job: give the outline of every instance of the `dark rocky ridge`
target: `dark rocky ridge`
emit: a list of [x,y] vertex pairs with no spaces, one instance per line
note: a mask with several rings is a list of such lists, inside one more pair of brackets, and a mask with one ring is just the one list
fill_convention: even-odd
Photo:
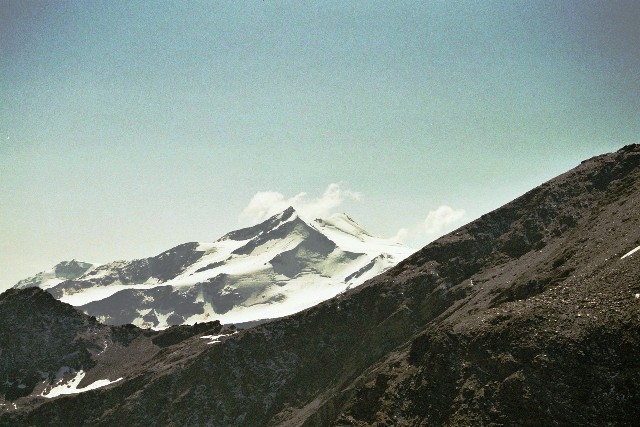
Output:
[[[13,402],[18,406],[35,404],[44,398],[35,397],[53,384],[60,369],[66,367],[76,372],[83,370],[86,374],[79,386],[83,387],[99,379],[115,379],[140,370],[142,365],[153,359],[158,363],[162,358],[158,356],[169,347],[176,346],[186,340],[205,334],[225,334],[233,332],[234,328],[224,327],[218,322],[203,323],[192,326],[175,326],[162,331],[143,330],[132,325],[106,326],[68,304],[58,301],[49,293],[36,287],[24,289],[10,289],[0,295],[0,379],[0,403]],[[189,353],[196,353],[206,348],[205,343],[194,342],[189,348]]]
[[11,289],[0,295],[0,378],[4,379],[0,387],[0,393],[8,400],[14,400],[19,397],[29,395],[37,383],[43,379],[38,372],[47,372],[47,376],[50,381],[60,367],[65,365],[77,370],[90,368],[95,364],[91,358],[91,351],[100,348],[99,341],[87,337],[95,335],[103,335],[107,332],[104,326],[79,312],[70,305],[57,303],[51,295],[37,288],[29,288],[22,291]]
[[257,225],[245,228],[228,233],[221,239],[228,239],[240,241],[251,239],[277,227],[279,224],[288,220],[295,214],[295,209],[290,206],[280,214],[272,217],[265,221]]
[[[635,145],[589,161],[433,243],[388,272],[347,293],[302,313],[242,332],[198,353],[176,353],[175,364],[150,362],[112,387],[68,398],[36,403],[0,418],[2,423],[76,425],[310,425],[633,425],[640,415],[640,364],[636,356],[640,347],[640,253],[621,259],[623,255],[640,245],[640,146]],[[182,352],[192,343],[184,341]]]

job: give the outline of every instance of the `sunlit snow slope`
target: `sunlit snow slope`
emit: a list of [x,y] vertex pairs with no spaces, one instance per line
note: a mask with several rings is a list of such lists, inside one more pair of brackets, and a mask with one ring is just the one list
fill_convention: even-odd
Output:
[[412,250],[400,244],[372,236],[345,214],[335,214],[327,219],[302,219],[292,207],[258,225],[229,233],[213,243],[189,243],[178,246],[152,258],[130,261],[117,261],[97,267],[74,280],[68,280],[47,289],[57,298],[73,305],[109,324],[132,323],[143,327],[164,328],[171,325],[217,320],[236,324],[285,316],[307,308],[360,284],[386,270],[411,254]]

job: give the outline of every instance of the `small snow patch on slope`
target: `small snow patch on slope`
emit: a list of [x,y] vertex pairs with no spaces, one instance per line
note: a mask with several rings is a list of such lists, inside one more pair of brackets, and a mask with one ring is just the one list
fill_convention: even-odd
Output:
[[44,392],[40,395],[46,398],[53,398],[62,395],[75,394],[103,387],[116,382],[120,381],[123,377],[116,379],[118,380],[111,381],[107,379],[98,380],[87,386],[79,389],[78,386],[86,374],[86,373],[80,369],[72,379],[66,382],[62,379],[59,380],[56,385],[47,392]]
[[207,339],[211,340],[206,344],[210,344],[221,343],[220,338],[230,335],[231,334],[222,334],[218,335],[206,335],[199,337],[202,339]]
[[640,246],[638,246],[621,257],[621,259],[623,259],[630,256],[636,252],[640,250]]

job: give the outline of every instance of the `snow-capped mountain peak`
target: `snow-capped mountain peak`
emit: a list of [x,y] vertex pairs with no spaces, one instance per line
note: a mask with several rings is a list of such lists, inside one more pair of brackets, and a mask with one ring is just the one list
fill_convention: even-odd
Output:
[[76,306],[103,321],[112,324],[132,323],[144,327],[164,328],[171,325],[216,320],[226,323],[243,323],[289,315],[328,299],[377,275],[411,254],[411,249],[371,235],[346,214],[336,214],[324,219],[306,220],[290,207],[259,224],[230,232],[213,242],[195,242],[179,245],[154,257],[130,261],[118,261],[89,269],[83,274],[55,284],[48,289],[56,298]]
[[256,225],[249,227],[236,230],[226,234],[217,241],[228,240],[233,240],[240,241],[252,239],[267,231],[275,229],[285,222],[298,218],[298,214],[294,208],[291,206],[279,213]]

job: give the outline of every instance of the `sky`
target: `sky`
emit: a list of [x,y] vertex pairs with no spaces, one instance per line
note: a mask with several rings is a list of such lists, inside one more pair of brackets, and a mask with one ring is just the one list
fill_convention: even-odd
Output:
[[0,290],[63,260],[75,259],[97,262],[148,257],[187,241],[213,241],[232,229],[250,225],[290,203],[310,216],[345,212],[373,234],[400,240],[417,249],[444,233],[498,207],[586,159],[640,140],[640,1],[317,1],[196,1],[182,2],[46,1],[0,0]]

